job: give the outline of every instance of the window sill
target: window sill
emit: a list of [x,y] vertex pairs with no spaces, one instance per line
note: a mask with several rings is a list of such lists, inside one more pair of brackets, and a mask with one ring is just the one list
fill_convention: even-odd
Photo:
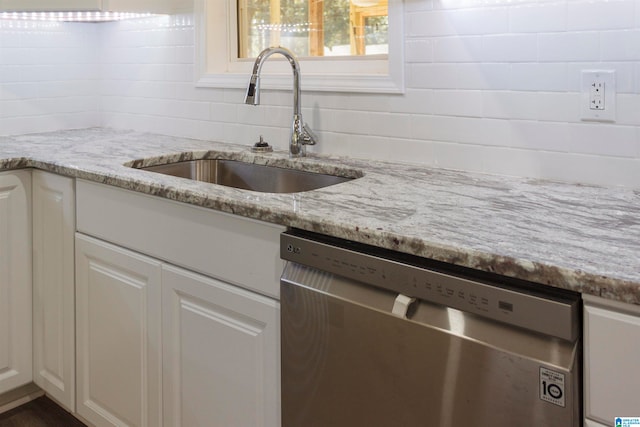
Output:
[[[395,81],[388,75],[347,75],[333,76],[306,74],[303,71],[301,81],[302,90],[309,91],[371,93],[381,93],[398,94],[404,92],[403,84]],[[245,74],[236,73],[214,74],[204,74],[196,82],[196,87],[221,88],[246,88],[250,77],[250,72]],[[292,74],[280,75],[261,75],[261,86],[266,89],[285,90],[290,90],[292,86]]]

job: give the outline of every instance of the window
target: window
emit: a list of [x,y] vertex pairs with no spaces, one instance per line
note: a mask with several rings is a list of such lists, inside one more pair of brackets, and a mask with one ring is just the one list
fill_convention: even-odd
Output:
[[288,48],[301,57],[339,56],[388,54],[388,0],[238,0],[238,58],[255,58],[265,47],[281,45]]
[[[255,58],[260,51],[268,46],[281,45],[294,51],[299,58],[303,75],[302,84],[304,90],[316,90],[399,93],[403,91],[403,55],[402,0],[196,0],[198,87],[245,87]],[[291,89],[291,69],[285,61],[276,61],[277,55],[264,66],[262,85],[267,88]]]

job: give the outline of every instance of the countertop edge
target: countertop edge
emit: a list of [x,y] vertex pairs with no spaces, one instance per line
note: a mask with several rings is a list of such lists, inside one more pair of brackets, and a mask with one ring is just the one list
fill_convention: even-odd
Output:
[[29,168],[42,170],[69,177],[91,181],[163,198],[258,220],[319,233],[445,262],[460,266],[574,291],[634,305],[640,305],[639,283],[597,275],[547,264],[487,253],[470,249],[461,249],[428,243],[425,239],[410,237],[384,231],[355,227],[349,227],[326,220],[301,219],[286,212],[275,212],[271,209],[262,209],[254,204],[245,202],[220,200],[210,197],[204,202],[195,203],[188,190],[169,189],[160,185],[148,184],[137,184],[128,179],[102,173],[22,157],[7,160],[8,165],[1,170],[11,170]]

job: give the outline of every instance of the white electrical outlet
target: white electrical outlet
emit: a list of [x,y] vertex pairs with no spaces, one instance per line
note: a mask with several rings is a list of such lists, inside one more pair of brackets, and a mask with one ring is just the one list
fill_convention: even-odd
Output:
[[582,94],[581,119],[591,121],[615,121],[616,103],[615,70],[582,70]]
[[589,106],[591,110],[605,110],[605,83],[603,82],[597,81],[590,84]]

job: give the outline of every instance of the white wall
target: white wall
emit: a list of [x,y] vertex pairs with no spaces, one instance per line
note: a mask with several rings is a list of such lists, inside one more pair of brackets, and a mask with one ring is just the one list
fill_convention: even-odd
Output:
[[[640,0],[564,0],[560,1],[476,0],[405,0],[405,15],[407,92],[403,95],[378,95],[307,92],[302,95],[305,118],[321,137],[317,152],[377,159],[399,160],[469,170],[588,183],[640,187]],[[243,91],[238,89],[194,89],[194,32],[192,16],[175,16],[132,22],[95,24],[99,43],[95,43],[101,75],[99,94],[101,125],[249,144],[262,134],[276,146],[286,148],[291,109],[291,93],[265,91],[260,107],[242,105]],[[617,117],[615,123],[592,123],[580,121],[580,69],[615,69],[617,73]],[[83,28],[74,31],[79,37],[89,30]]]
[[95,46],[98,40],[98,28],[91,24],[64,24],[48,22],[36,22],[0,20],[0,135],[7,135],[96,126],[100,123],[98,109],[97,86],[99,79]]

